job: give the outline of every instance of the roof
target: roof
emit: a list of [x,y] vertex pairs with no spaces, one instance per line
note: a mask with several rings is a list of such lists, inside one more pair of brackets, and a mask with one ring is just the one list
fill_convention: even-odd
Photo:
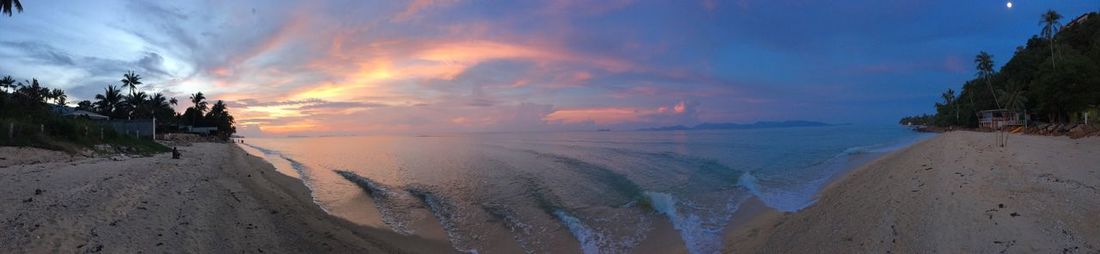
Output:
[[1070,27],[1076,24],[1082,23],[1088,19],[1094,13],[1090,12],[1091,13],[1085,13],[1069,22],[1065,27]]
[[73,111],[62,114],[64,116],[70,116],[74,117],[81,116],[97,120],[104,120],[109,119],[109,117],[92,112],[84,110],[73,110]]

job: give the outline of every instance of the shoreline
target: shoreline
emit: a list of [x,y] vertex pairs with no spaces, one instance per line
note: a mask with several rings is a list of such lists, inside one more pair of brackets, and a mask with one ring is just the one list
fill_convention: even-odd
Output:
[[[257,252],[296,253],[306,252],[437,253],[451,251],[449,244],[358,225],[326,213],[312,202],[308,189],[298,179],[278,173],[271,164],[231,144],[223,143],[197,143],[179,147],[184,159],[173,160],[168,153],[144,157],[74,158],[0,167],[0,192],[9,193],[0,199],[0,244],[14,252],[97,252],[120,253],[147,252]],[[23,153],[40,153],[49,157],[52,152],[43,150],[27,150]]]
[[[813,196],[814,202],[806,207],[794,212],[785,212],[768,206],[761,200],[754,196],[743,202],[724,231],[723,236],[725,248],[721,249],[723,253],[739,252],[746,250],[754,250],[759,248],[764,244],[762,236],[771,232],[760,229],[778,222],[785,215],[799,212],[812,206],[817,205],[817,201],[830,189],[839,184],[852,174],[887,157],[905,150],[922,143],[937,138],[937,134],[929,137],[920,137],[910,142],[904,142],[892,145],[900,148],[879,152],[850,154],[845,164],[844,168],[828,177],[824,184]],[[739,248],[734,251],[731,247]]]
[[[852,171],[883,156],[888,155],[898,150],[907,148],[917,143],[926,141],[930,137],[915,137],[910,140],[900,140],[896,142],[851,148],[838,155],[823,167],[829,167],[833,171],[826,179],[817,192],[812,195],[816,198],[828,186]],[[658,215],[661,219],[653,224],[654,230],[648,234],[647,240],[642,242],[637,246],[638,250],[654,251],[664,253],[688,253],[687,246],[682,238],[683,233],[675,228],[665,215]],[[356,202],[344,201],[329,208],[332,216],[349,220],[361,225],[369,225],[377,228],[388,229],[387,225],[383,223],[378,212],[374,207],[373,201],[369,196],[361,195],[351,195]],[[757,217],[767,217],[771,213],[780,213],[774,209],[768,206],[759,198],[753,196],[741,202],[738,209],[734,213],[726,226],[721,229],[722,233],[717,235],[716,244],[722,245],[728,236],[737,232],[746,225],[755,223]],[[250,145],[236,145],[242,149],[247,151],[254,156],[260,156],[270,163],[277,163],[268,160],[285,160],[289,158],[278,156],[271,159],[270,154]],[[443,241],[449,240],[442,228],[429,227],[425,230],[418,230],[418,232],[433,232],[437,234],[415,234],[420,237]],[[360,210],[349,213],[347,208],[349,203],[355,203]],[[279,169],[279,172],[298,178],[290,169]],[[326,206],[314,200],[316,206]],[[428,223],[435,227],[435,223]]]
[[994,146],[994,134],[974,132],[948,132],[899,150],[893,151],[844,174],[821,190],[815,203],[796,212],[765,211],[753,216],[743,225],[727,233],[724,252],[776,253],[933,252],[1084,252],[1097,251],[1100,237],[1100,221],[1088,219],[1100,212],[1100,173],[1094,167],[1100,164],[1100,139],[1071,139],[1063,137],[1012,135],[1006,148]]

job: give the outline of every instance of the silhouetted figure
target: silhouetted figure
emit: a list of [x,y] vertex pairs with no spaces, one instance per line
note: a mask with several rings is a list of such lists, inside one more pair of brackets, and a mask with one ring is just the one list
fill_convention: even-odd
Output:
[[175,159],[180,159],[181,155],[181,154],[176,147],[173,147],[172,154],[172,158]]

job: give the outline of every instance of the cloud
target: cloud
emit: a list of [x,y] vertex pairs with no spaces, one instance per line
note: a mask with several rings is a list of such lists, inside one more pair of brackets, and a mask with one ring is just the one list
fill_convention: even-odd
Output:
[[397,22],[406,21],[413,17],[420,12],[425,9],[429,8],[433,6],[443,5],[455,2],[454,0],[412,0],[405,9],[393,16],[393,21]]
[[319,103],[309,104],[299,107],[299,109],[337,109],[360,108],[368,108],[387,107],[383,104],[360,102],[323,102]]
[[639,126],[669,124],[692,124],[698,122],[697,113],[699,102],[681,100],[671,105],[661,106],[655,108],[635,107],[600,107],[563,109],[555,111],[545,117],[546,121],[565,123],[581,123],[590,122],[600,126]]
[[[926,94],[930,101],[941,91],[971,77],[969,57],[981,48],[1003,57],[1035,31],[1015,29],[1035,25],[1031,22],[984,10],[985,4],[917,1],[860,1],[842,4],[787,0],[773,1],[750,0],[682,2],[617,0],[607,1],[502,1],[489,4],[479,1],[435,0],[383,1],[225,1],[200,4],[159,1],[106,0],[91,2],[42,2],[40,7],[0,22],[0,73],[22,79],[36,78],[48,84],[67,89],[74,99],[91,98],[107,85],[117,85],[122,73],[132,70],[144,76],[144,90],[181,98],[198,91],[229,103],[239,122],[272,134],[320,132],[329,133],[401,133],[431,131],[543,130],[688,124],[699,121],[748,121],[762,119],[802,118],[814,120],[894,121],[884,101],[905,100],[905,110],[929,104],[911,98]],[[1087,3],[1070,1],[1051,6],[1066,14],[1095,9]],[[958,29],[933,29],[950,25]]]

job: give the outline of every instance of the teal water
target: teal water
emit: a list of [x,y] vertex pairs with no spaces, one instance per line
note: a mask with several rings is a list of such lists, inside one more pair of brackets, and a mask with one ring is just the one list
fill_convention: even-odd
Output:
[[713,253],[722,250],[722,233],[743,201],[755,197],[771,208],[783,211],[796,211],[813,203],[815,194],[833,177],[855,166],[854,155],[879,155],[930,137],[898,126],[847,126],[743,130],[511,133],[438,135],[428,136],[388,136],[246,139],[246,150],[270,160],[283,172],[300,178],[310,187],[318,204],[334,214],[354,218],[355,210],[376,210],[383,225],[401,234],[429,235],[437,230],[460,252],[559,252],[614,253],[644,251],[635,249],[648,241],[668,241],[653,237],[661,224],[671,224],[684,248],[693,253]]

